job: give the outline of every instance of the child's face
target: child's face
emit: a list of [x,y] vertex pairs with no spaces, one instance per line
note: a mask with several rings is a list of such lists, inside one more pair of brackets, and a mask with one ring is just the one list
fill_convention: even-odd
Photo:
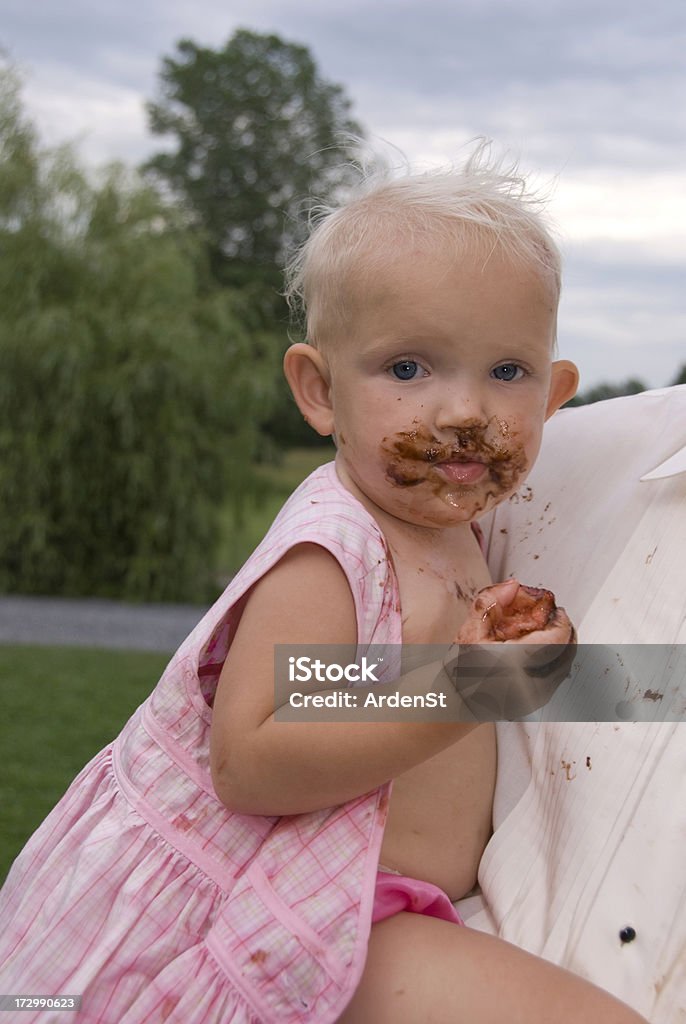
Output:
[[326,356],[331,374],[330,391],[340,472],[369,502],[400,519],[420,526],[441,527],[472,520],[511,494],[530,469],[538,453],[544,420],[559,404],[548,397],[560,365],[553,371],[552,355],[556,321],[557,296],[554,287],[537,272],[493,255],[487,262],[468,258],[452,260],[419,254],[402,254],[380,275],[359,282],[354,293],[357,309],[344,336],[335,340]]

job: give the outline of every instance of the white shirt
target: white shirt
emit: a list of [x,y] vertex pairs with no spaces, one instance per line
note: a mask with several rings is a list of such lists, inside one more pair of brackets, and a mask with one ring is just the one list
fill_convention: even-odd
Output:
[[[643,721],[499,723],[499,766],[494,813],[495,832],[482,860],[479,875],[485,906],[468,921],[573,970],[620,997],[655,1024],[686,1022],[686,703],[671,702],[671,721],[650,721],[663,713],[655,680],[649,679],[650,649],[634,647],[630,684],[624,671],[610,670],[597,683],[613,709],[628,697]],[[484,522],[493,579],[514,575],[522,582],[552,589],[576,626],[581,644],[661,644],[660,656],[683,658],[686,640],[686,385],[558,412],[546,426],[541,456],[525,487]],[[630,926],[636,934],[632,942],[620,941],[620,932]]]

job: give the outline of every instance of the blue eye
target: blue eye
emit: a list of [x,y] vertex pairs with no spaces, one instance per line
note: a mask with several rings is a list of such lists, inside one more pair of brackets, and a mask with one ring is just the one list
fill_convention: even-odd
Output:
[[524,372],[522,368],[516,364],[502,364],[494,369],[492,372],[493,376],[498,380],[506,382],[510,382],[521,377]]
[[414,379],[419,369],[418,363],[412,360],[403,360],[392,365],[391,371],[398,380],[407,381]]

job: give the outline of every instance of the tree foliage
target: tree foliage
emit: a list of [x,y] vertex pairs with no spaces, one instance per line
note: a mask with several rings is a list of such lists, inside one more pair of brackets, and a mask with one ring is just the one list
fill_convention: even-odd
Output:
[[596,385],[584,392],[580,392],[566,404],[570,406],[583,405],[618,397],[641,393],[647,389],[647,385],[641,380],[634,378],[630,378],[625,381],[617,384],[603,383]]
[[[566,405],[575,406],[589,404],[613,398],[626,396],[641,393],[648,389],[648,385],[640,379],[634,378],[629,378],[623,382],[617,383],[604,382],[574,396]],[[686,384],[686,363],[677,372],[674,378],[667,386],[674,386]]]
[[230,486],[240,494],[257,447],[259,422],[268,414],[274,388],[275,348],[259,329],[250,330],[250,309],[242,295],[225,289],[208,290],[203,257],[170,206],[120,168],[112,168],[98,184],[90,184],[67,149],[51,155],[40,150],[33,131],[22,116],[16,77],[5,69],[0,80],[0,380],[0,591],[101,595],[147,599],[204,600],[216,591],[213,573],[218,509]]
[[164,58],[160,76],[161,98],[148,106],[151,131],[174,138],[175,150],[157,155],[145,166],[161,181],[186,202],[208,240],[214,272],[221,281],[259,278],[279,282],[278,271],[287,249],[302,230],[301,203],[307,196],[326,198],[349,183],[353,173],[346,164],[346,138],[361,134],[361,128],[350,116],[350,103],[341,87],[323,79],[307,47],[286,42],[276,36],[238,30],[219,51],[201,47],[187,38],[178,43],[176,56]]

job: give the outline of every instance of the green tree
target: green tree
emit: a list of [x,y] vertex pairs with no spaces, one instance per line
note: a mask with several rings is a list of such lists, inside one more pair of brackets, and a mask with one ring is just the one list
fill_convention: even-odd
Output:
[[303,231],[302,202],[311,195],[323,200],[350,183],[355,174],[345,162],[349,155],[346,139],[363,131],[350,116],[350,103],[341,87],[323,79],[307,47],[283,41],[277,35],[238,30],[219,51],[201,47],[187,38],[178,43],[176,56],[164,58],[160,76],[161,98],[147,106],[152,133],[175,138],[175,150],[155,155],[145,169],[175,195],[184,199],[207,240],[213,272],[220,282],[264,281],[272,288],[281,288],[279,268],[289,247]]
[[570,406],[575,406],[594,403],[612,398],[641,393],[647,389],[647,385],[639,379],[631,378],[619,384],[601,383],[583,392],[578,394],[566,404]]
[[[182,203],[206,248],[211,273],[216,283],[240,287],[254,329],[280,337],[279,361],[288,343],[288,312],[281,296],[283,263],[290,248],[302,238],[306,223],[304,205],[309,196],[325,201],[356,180],[349,139],[363,135],[361,126],[349,116],[351,105],[342,88],[323,79],[307,47],[283,41],[277,35],[238,30],[219,51],[202,47],[187,38],[178,43],[175,56],[164,58],[160,75],[160,98],[147,106],[152,133],[172,137],[174,150],[155,155],[143,170],[156,185]],[[316,444],[321,440],[302,421],[279,369],[274,379],[275,405],[265,430],[274,445]]]
[[679,385],[686,384],[686,364],[684,364],[677,373],[674,379],[671,383],[673,385]]
[[0,493],[0,591],[101,595],[147,599],[204,600],[217,592],[213,573],[219,509],[230,487],[238,495],[249,485],[248,471],[259,449],[258,427],[272,403],[277,346],[259,330],[250,330],[244,295],[225,289],[208,289],[205,257],[175,209],[121,168],[110,168],[98,183],[90,183],[67,148],[53,154],[42,151],[22,112],[16,75],[0,70]]

